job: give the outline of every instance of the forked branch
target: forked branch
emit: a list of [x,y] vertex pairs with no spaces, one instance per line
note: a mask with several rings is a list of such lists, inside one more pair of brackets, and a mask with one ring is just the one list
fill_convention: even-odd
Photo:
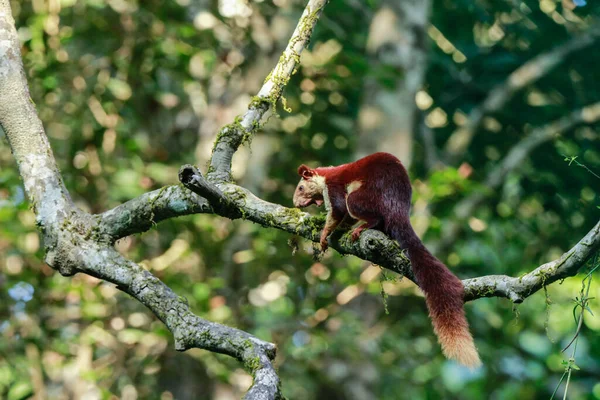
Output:
[[[63,275],[68,276],[81,272],[115,284],[121,290],[129,294],[146,306],[161,320],[174,335],[176,349],[181,351],[195,347],[229,355],[241,361],[255,378],[244,399],[268,400],[281,398],[279,378],[272,364],[275,354],[275,345],[261,340],[243,331],[207,321],[193,314],[184,300],[148,271],[120,255],[112,246],[118,238],[148,229],[158,221],[184,214],[219,211],[234,214],[240,212],[215,185],[209,183],[192,167],[191,182],[205,198],[197,196],[179,186],[171,186],[142,196],[99,216],[93,216],[78,209],[72,202],[59,172],[46,135],[30,97],[20,52],[20,45],[11,12],[9,0],[0,0],[0,125],[6,134],[43,236],[47,263]],[[211,164],[215,180],[221,180],[229,174],[232,155],[244,138],[253,133],[265,112],[279,99],[285,85],[298,63],[300,53],[308,43],[326,0],[310,0],[283,56],[242,119],[230,129],[224,129],[218,137]]]

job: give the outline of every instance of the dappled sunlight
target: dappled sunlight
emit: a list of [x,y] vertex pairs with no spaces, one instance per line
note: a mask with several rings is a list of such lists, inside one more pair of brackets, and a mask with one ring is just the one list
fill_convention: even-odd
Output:
[[[47,222],[42,212],[61,210],[61,204],[32,201],[31,194],[52,180],[18,157],[31,141],[15,145],[15,130],[0,130],[0,399],[240,399],[265,372],[261,354],[281,380],[277,386],[288,399],[517,399],[566,397],[573,400],[600,399],[597,335],[600,331],[600,277],[596,252],[560,276],[539,266],[567,267],[598,242],[592,237],[567,254],[598,222],[600,170],[600,61],[598,25],[600,3],[592,0],[487,1],[419,3],[329,2],[303,54],[282,54],[307,3],[295,0],[134,1],[124,0],[11,0],[28,88],[24,109],[33,104],[41,120],[64,185],[76,208],[66,211],[58,227]],[[435,336],[420,287],[388,269],[408,262],[387,239],[366,230],[355,244],[341,226],[329,239],[330,249],[323,254],[318,243],[326,209],[312,204],[305,215],[291,208],[300,166],[340,165],[376,151],[403,153],[412,184],[410,222],[425,246],[471,289],[465,312],[484,366],[472,371],[445,359]],[[178,174],[183,164],[191,164],[229,197],[189,211],[197,196],[181,185]],[[223,181],[214,181],[215,166],[210,164],[216,139],[235,150]],[[78,270],[55,262],[63,256],[82,264],[81,255],[113,248],[118,251],[93,263],[96,269]],[[133,200],[135,204],[100,226],[105,212]],[[256,97],[266,81],[280,86],[281,94]],[[271,73],[278,62],[294,61],[294,74]],[[505,291],[531,281],[539,282],[533,293]],[[245,113],[253,114],[238,139],[222,128],[238,130]],[[6,41],[1,40],[0,92],[3,88]],[[296,40],[300,41],[316,10],[310,10]],[[271,202],[288,207],[274,214],[264,210]],[[68,239],[70,247],[56,246],[55,235]],[[380,199],[383,190],[370,194],[368,206]],[[0,100],[0,121],[18,112],[7,113]],[[217,324],[237,330],[212,331]],[[254,192],[258,200],[230,182]],[[31,140],[46,136],[38,129]]]

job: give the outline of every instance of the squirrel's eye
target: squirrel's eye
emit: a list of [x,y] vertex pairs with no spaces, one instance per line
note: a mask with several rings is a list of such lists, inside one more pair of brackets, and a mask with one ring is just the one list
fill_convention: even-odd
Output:
[[299,186],[299,191],[303,191],[304,190],[304,186],[300,185],[302,186]]

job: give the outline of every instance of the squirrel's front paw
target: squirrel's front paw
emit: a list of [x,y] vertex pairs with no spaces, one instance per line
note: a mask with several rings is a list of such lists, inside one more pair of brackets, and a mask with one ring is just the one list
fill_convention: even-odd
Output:
[[328,243],[327,236],[324,234],[322,234],[320,240],[321,251],[324,253],[328,248]]
[[362,231],[362,229],[358,228],[357,228],[353,230],[351,234],[351,238],[352,242],[356,242],[359,238]]

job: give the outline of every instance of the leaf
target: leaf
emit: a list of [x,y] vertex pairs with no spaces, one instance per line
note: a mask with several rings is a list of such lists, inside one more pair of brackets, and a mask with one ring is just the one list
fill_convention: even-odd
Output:
[[19,400],[29,398],[33,393],[33,389],[30,383],[24,381],[20,381],[11,387],[8,393],[7,398],[9,400]]

